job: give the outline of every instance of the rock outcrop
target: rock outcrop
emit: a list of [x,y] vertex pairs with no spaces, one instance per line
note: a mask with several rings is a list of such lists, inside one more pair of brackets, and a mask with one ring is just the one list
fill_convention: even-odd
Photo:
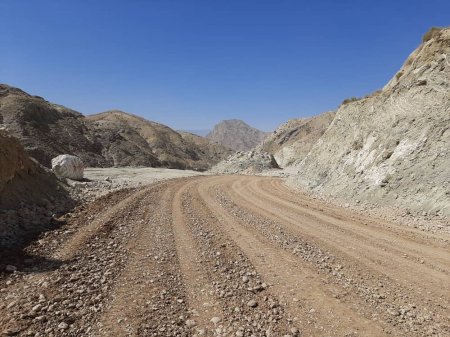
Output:
[[323,134],[334,118],[335,112],[332,111],[308,118],[293,119],[283,124],[279,127],[258,146],[256,150],[271,153],[280,167],[286,167],[292,165],[300,161],[306,156],[313,146]]
[[230,120],[225,120],[218,123],[210,133],[205,137],[235,151],[247,151],[252,149],[264,140],[270,133],[261,131],[252,127],[240,120],[234,119]]
[[361,99],[349,101],[341,105],[328,129],[303,160],[297,164],[298,175],[293,182],[333,196],[357,200],[367,200],[383,205],[396,205],[410,210],[448,215],[450,214],[450,79],[450,29],[435,30],[426,36],[423,43],[410,55],[401,69],[382,90]]
[[267,170],[274,169],[278,169],[279,167],[273,156],[269,153],[255,150],[244,152],[239,151],[231,155],[225,160],[221,161],[210,170],[211,173],[220,174],[253,174],[262,172]]

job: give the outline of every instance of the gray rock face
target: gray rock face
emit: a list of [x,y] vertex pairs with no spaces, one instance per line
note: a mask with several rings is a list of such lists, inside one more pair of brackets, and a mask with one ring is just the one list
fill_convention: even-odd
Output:
[[376,202],[381,205],[389,205],[393,204],[410,209],[430,211],[446,215],[450,214],[450,172],[450,29],[446,28],[439,31],[423,43],[412,53],[398,73],[382,90],[364,98],[342,104],[330,126],[318,142],[314,145],[309,153],[297,166],[298,176],[294,179],[294,183],[309,187],[319,192],[338,197]]
[[52,159],[52,169],[56,175],[61,177],[68,178],[74,180],[82,180],[84,171],[84,165],[79,157],[65,154],[56,157]]
[[252,150],[253,151],[242,152],[238,152],[234,154],[229,156],[226,160],[221,161],[210,170],[212,173],[225,174],[248,174],[259,173],[266,170],[280,168],[272,155],[268,153],[260,151]]
[[334,118],[335,112],[331,111],[308,118],[293,119],[281,125],[257,147],[257,149],[272,154],[280,167],[286,167],[300,161],[306,156],[313,146],[323,134]]
[[252,127],[240,120],[234,119],[230,120],[225,120],[214,126],[214,129],[205,137],[235,151],[247,151],[253,148],[263,141],[270,133],[261,131]]

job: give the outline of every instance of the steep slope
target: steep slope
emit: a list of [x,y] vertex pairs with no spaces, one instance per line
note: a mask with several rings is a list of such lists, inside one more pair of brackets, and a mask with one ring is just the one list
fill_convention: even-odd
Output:
[[38,96],[32,96],[19,89],[0,83],[0,120],[9,132],[20,140],[27,152],[45,166],[50,167],[52,158],[60,154],[67,153],[79,156],[88,166],[104,166],[109,164],[101,155],[101,146],[90,133],[82,114],[62,106],[51,103]]
[[[164,125],[146,120],[137,116],[115,110],[85,117],[93,127],[97,138],[104,148],[103,155],[107,158],[112,158],[115,164],[121,166],[125,164],[124,160],[134,156],[127,148],[128,144],[133,144],[140,154],[146,153],[151,165],[157,165],[171,168],[205,170],[228,155],[228,151],[221,146],[214,144],[199,136],[185,133],[179,133]],[[139,164],[134,161],[134,165]],[[147,165],[142,163],[139,165]]]
[[313,117],[307,118],[292,119],[278,127],[274,132],[265,139],[263,143],[258,146],[258,149],[272,154],[280,167],[285,167],[302,160],[308,153],[312,147],[323,134],[331,122],[334,118],[335,112],[327,112]]
[[5,130],[0,130],[0,248],[5,247],[9,248],[24,241],[28,238],[42,230],[48,225],[52,213],[60,211],[72,206],[72,202],[65,191],[59,184],[55,176],[30,159],[17,139],[11,136]]
[[236,151],[247,151],[252,149],[266,138],[269,134],[269,133],[261,131],[250,126],[241,120],[233,119],[222,121],[213,127],[215,128],[205,137],[211,140]]
[[450,29],[446,28],[434,31],[426,35],[423,42],[409,57],[398,73],[382,90],[362,99],[342,104],[329,128],[297,167],[299,174],[293,181],[333,196],[378,202],[381,206],[395,204],[412,210],[430,212],[449,215],[450,211],[450,128]]

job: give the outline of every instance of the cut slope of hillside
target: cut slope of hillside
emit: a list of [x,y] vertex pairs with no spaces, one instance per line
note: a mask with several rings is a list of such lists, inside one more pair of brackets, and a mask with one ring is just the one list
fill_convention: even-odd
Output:
[[264,132],[250,126],[241,120],[233,119],[222,121],[213,127],[215,128],[205,137],[211,140],[231,149],[235,151],[247,151],[252,149],[264,140],[270,133]]
[[280,167],[285,167],[293,164],[303,159],[308,153],[313,146],[323,134],[331,122],[334,118],[335,112],[327,112],[313,117],[307,118],[292,119],[278,127],[271,135],[267,137],[264,141],[258,148],[265,152],[271,153]]
[[[129,152],[127,146],[131,144],[141,151],[142,156],[144,152],[151,165],[182,169],[205,170],[230,154],[228,150],[201,137],[183,132],[179,133],[164,125],[133,115],[120,111],[114,110],[85,117],[93,126],[97,138],[104,148],[103,155],[107,158],[112,158],[117,166],[124,166],[124,160],[137,156]],[[131,164],[147,165],[135,162]]]
[[377,202],[381,205],[395,205],[417,211],[431,212],[439,214],[450,214],[450,86],[450,29],[446,28],[427,35],[423,42],[410,56],[395,77],[380,91],[368,97],[341,105],[331,125],[305,158],[297,167],[299,173],[294,182],[332,196]]
[[60,211],[72,206],[71,200],[54,175],[30,159],[17,139],[11,136],[5,130],[0,130],[0,253],[2,248],[15,246],[44,229],[50,221],[52,213]]

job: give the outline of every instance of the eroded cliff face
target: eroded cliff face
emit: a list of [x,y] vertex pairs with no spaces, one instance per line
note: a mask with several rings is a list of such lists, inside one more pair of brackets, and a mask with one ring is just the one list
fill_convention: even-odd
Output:
[[333,196],[371,201],[384,205],[395,204],[411,210],[450,214],[450,58],[450,29],[445,28],[428,35],[420,46],[412,53],[398,73],[394,77],[382,90],[362,99],[342,104],[328,129],[303,160],[296,165],[298,175],[292,179],[293,182]]

